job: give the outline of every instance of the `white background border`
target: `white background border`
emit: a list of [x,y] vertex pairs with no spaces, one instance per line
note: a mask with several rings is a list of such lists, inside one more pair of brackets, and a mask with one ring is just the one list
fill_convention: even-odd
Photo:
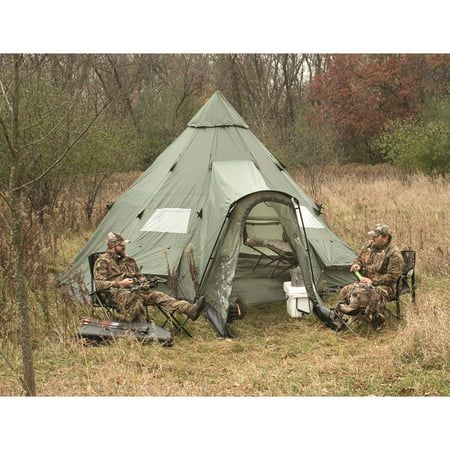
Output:
[[[140,53],[323,52],[449,53],[447,2],[432,0],[426,2],[382,0],[371,2],[353,0],[302,2],[293,0],[257,1],[230,0],[223,2],[204,0],[153,2],[149,1],[81,0],[75,2],[18,0],[1,6],[0,52],[101,53]],[[129,399],[71,398],[0,398],[0,419],[3,448],[89,449],[100,448],[189,448],[218,450],[228,448],[282,449],[287,448],[367,449],[392,448],[440,448],[447,441],[448,398],[263,398],[259,399],[207,398],[145,398]]]

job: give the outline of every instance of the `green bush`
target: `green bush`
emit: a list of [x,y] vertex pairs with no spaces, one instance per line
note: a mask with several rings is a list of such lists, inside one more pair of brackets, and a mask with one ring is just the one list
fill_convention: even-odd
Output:
[[422,172],[429,175],[440,175],[445,176],[450,173],[450,102],[448,98],[434,100],[427,105],[423,112],[414,118],[406,120],[394,120],[388,123],[384,133],[375,140],[374,144],[385,156],[387,160],[406,173]]

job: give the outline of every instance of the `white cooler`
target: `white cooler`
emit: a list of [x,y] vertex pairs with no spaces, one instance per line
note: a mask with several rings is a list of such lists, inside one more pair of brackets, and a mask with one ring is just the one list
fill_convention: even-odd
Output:
[[287,303],[287,311],[290,317],[297,318],[302,317],[303,314],[310,314],[312,309],[311,303],[308,298],[305,287],[303,286],[291,286],[291,281],[287,282],[284,282],[283,286],[286,297]]

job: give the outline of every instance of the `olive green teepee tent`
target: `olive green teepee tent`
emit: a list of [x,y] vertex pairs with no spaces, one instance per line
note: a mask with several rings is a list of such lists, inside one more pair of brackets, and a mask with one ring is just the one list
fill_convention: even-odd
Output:
[[267,268],[261,260],[258,266],[254,247],[245,246],[245,235],[288,242],[300,270],[310,300],[320,304],[320,293],[354,280],[348,269],[354,257],[353,251],[330,230],[320,213],[320,208],[291,178],[284,167],[264,146],[250,130],[248,126],[218,90],[198,112],[178,138],[166,149],[129,189],[118,198],[91,238],[77,256],[64,278],[80,295],[80,283],[75,286],[73,280],[77,279],[88,288],[90,279],[87,263],[89,254],[106,250],[106,236],[109,231],[119,232],[131,241],[126,251],[137,260],[144,273],[165,276],[169,270],[177,275],[178,296],[192,300],[199,292],[207,297],[207,317],[221,335],[226,335],[226,323],[230,297],[239,296],[246,305],[283,300],[283,281],[289,280],[289,271],[274,273],[271,263]]

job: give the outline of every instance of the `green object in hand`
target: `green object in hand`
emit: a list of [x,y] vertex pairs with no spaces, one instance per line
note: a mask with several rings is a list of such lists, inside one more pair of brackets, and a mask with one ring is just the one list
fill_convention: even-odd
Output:
[[355,271],[354,273],[356,277],[358,280],[359,281],[361,280],[362,276],[359,271]]

